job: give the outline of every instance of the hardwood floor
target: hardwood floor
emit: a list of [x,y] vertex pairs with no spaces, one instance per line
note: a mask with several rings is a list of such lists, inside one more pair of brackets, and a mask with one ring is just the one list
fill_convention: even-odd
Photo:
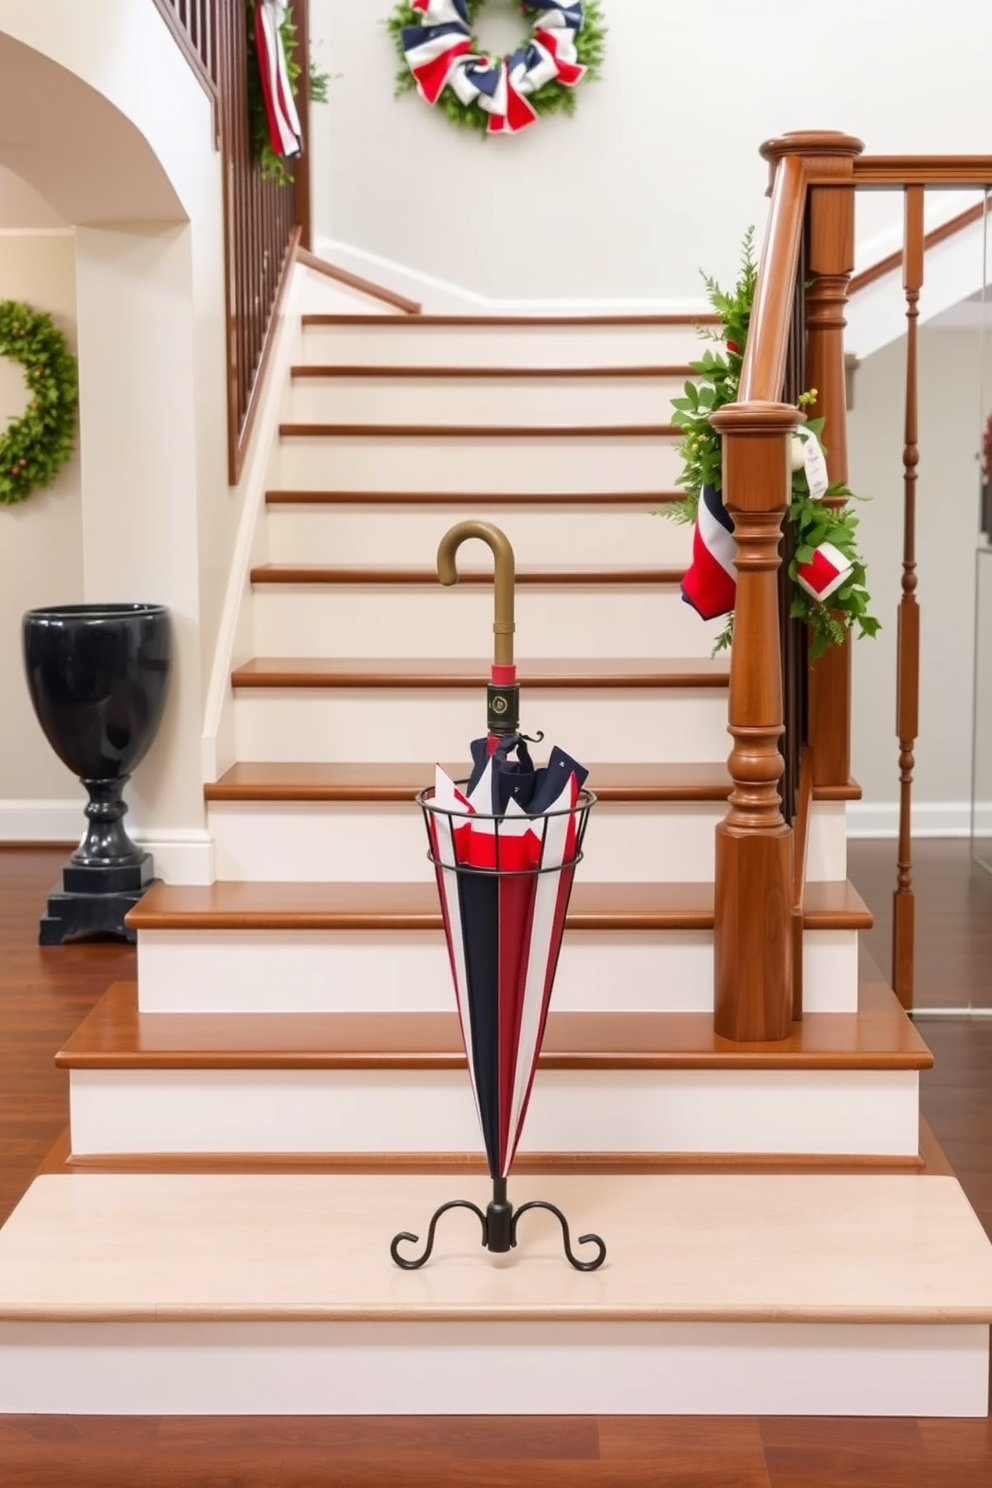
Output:
[[[440,1488],[446,1484],[616,1488],[834,1488],[987,1488],[992,1479],[992,1421],[627,1418],[449,1419],[165,1419],[0,1417],[0,1486],[6,1488],[267,1488],[387,1488]],[[37,920],[63,855],[50,849],[0,850],[0,1218],[6,1216],[66,1124],[66,1076],[54,1066],[54,1054],[110,983],[135,977],[134,950],[115,943],[44,949],[36,945]],[[992,1003],[992,880],[971,879],[965,842],[917,843],[921,1004]],[[935,1069],[922,1075],[924,1112],[987,1229],[992,1235],[992,1020],[949,1019],[922,1023],[921,1032],[936,1056]],[[855,843],[851,875],[877,916],[884,917],[891,890],[892,843]],[[887,950],[884,922],[874,934],[874,952],[884,967]]]

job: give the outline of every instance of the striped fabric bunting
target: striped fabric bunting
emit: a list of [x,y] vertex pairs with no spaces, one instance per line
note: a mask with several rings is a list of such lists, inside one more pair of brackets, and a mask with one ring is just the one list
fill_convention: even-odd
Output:
[[514,134],[534,123],[539,115],[527,99],[550,81],[557,80],[572,88],[585,76],[586,69],[579,64],[576,39],[583,25],[583,4],[559,5],[549,0],[527,0],[526,11],[537,14],[531,41],[504,59],[474,54],[472,47],[471,23],[466,0],[412,0],[412,8],[423,16],[425,24],[402,29],[403,53],[422,97],[434,106],[448,86],[466,107],[476,103],[489,116],[488,132]]
[[289,77],[281,30],[288,8],[287,0],[257,0],[255,8],[255,38],[262,92],[268,125],[270,142],[274,154],[281,158],[294,158],[302,154],[302,130]]
[[693,559],[681,586],[683,599],[705,620],[714,619],[733,611],[736,599],[736,571],[734,565],[736,550],[733,521],[723,502],[722,495],[712,487],[705,485],[700,495],[693,541]]

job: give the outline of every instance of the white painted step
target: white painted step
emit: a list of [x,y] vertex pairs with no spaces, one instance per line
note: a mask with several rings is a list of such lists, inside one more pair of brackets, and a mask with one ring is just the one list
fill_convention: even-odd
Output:
[[653,377],[585,376],[581,377],[379,376],[298,376],[293,379],[289,418],[298,422],[361,423],[541,424],[664,423],[672,421],[672,398],[682,396],[686,376],[677,373]]
[[[453,525],[469,519],[493,521],[507,534],[519,565],[591,563],[628,564],[635,560],[650,564],[687,566],[691,560],[692,528],[651,514],[654,503],[650,496],[624,507],[554,506],[508,506],[495,499],[483,504],[422,504],[407,506],[376,501],[373,494],[366,502],[356,501],[345,504],[268,504],[265,521],[268,561],[275,563],[378,564],[409,563],[434,564],[440,539]],[[466,563],[471,557],[474,544],[462,550]]]
[[[139,1006],[143,1012],[334,1012],[447,1011],[453,1006],[450,961],[441,930],[203,929],[141,929],[138,933]],[[553,1007],[562,1011],[699,1012],[713,1010],[713,935],[707,930],[566,931],[555,984]],[[807,930],[804,936],[804,1006],[811,1012],[853,1012],[858,1000],[858,931],[851,929]]]
[[424,1235],[431,1211],[454,1196],[487,1203],[484,1180],[429,1176],[59,1174],[37,1179],[0,1235],[0,1412],[30,1414],[708,1414],[984,1416],[987,1410],[989,1321],[992,1316],[992,1251],[956,1180],[944,1177],[807,1175],[518,1178],[510,1184],[513,1201],[549,1200],[566,1212],[574,1234],[599,1233],[607,1244],[607,1263],[597,1273],[577,1274],[562,1259],[560,1230],[549,1214],[522,1217],[515,1251],[496,1259],[480,1249],[478,1221],[465,1212],[446,1215],[432,1260],[418,1273],[399,1272],[388,1256],[391,1237],[401,1229]]
[[[346,761],[354,759],[358,745],[365,761],[380,762],[422,757],[429,750],[439,759],[463,758],[468,742],[485,731],[484,689],[422,688],[238,688],[234,700],[236,757],[241,760],[304,762],[311,760]],[[619,689],[558,689],[525,684],[522,699],[522,726],[531,733],[542,729],[549,744],[556,743],[577,757],[612,762],[716,761],[728,757],[727,696],[723,688]]]
[[[436,580],[432,583],[255,584],[252,599],[255,645],[258,654],[272,656],[369,658],[391,653],[400,641],[410,657],[474,657],[493,631],[493,585],[464,582],[447,589]],[[678,583],[581,583],[518,584],[515,598],[516,642],[521,651],[577,658],[623,656],[654,658],[666,655],[709,658],[725,620],[705,622],[683,601]]]
[[[192,1069],[70,1070],[70,1128],[74,1155],[229,1154],[483,1154],[477,1112],[465,1070]],[[918,1077],[916,1070],[619,1070],[539,1071],[536,1076],[519,1151],[526,1154],[649,1154],[654,1158],[688,1153],[916,1158],[919,1148]]]
[[700,359],[707,345],[692,325],[602,325],[535,322],[531,324],[436,324],[427,319],[385,316],[367,324],[357,320],[319,325],[303,323],[303,359],[311,364],[401,365],[535,367],[582,366],[679,365]]
[[467,492],[496,490],[538,494],[573,489],[588,492],[632,491],[649,493],[673,487],[682,465],[671,438],[651,436],[577,436],[569,434],[541,437],[446,436],[384,437],[371,432],[357,435],[283,437],[275,457],[278,485],[285,489],[365,491],[420,491]]
[[[208,806],[208,827],[213,836],[217,878],[224,880],[396,882],[433,879],[420,810],[413,803],[337,802],[211,801]],[[726,814],[726,802],[600,803],[591,818],[586,837],[584,873],[597,882],[711,882],[714,876],[715,828]],[[836,882],[846,878],[846,808],[844,803],[823,802],[813,805],[807,874],[808,880]],[[425,766],[424,785],[432,783],[432,770]]]

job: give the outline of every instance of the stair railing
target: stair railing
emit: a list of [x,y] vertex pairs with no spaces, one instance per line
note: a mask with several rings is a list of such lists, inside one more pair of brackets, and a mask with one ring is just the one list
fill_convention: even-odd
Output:
[[733,742],[728,764],[732,784],[727,815],[716,833],[714,1018],[717,1034],[738,1041],[785,1039],[792,1021],[792,828],[783,817],[780,786],[785,764],[780,748],[784,727],[779,580],[783,520],[788,507],[790,484],[789,441],[802,419],[797,407],[782,401],[806,205],[807,167],[799,151],[783,156],[774,176],[770,216],[760,266],[737,403],[722,407],[711,419],[723,438],[722,492],[735,524],[737,587],[727,726]]
[[263,179],[254,158],[248,106],[247,10],[244,0],[154,0],[201,82],[214,99],[217,140],[223,159],[225,239],[228,442],[228,474],[231,485],[238,482],[248,445],[279,308],[298,246],[310,247],[310,184],[308,150],[308,0],[289,0],[302,66],[297,82],[297,105],[304,134],[303,158],[289,165],[294,180],[284,185]]
[[[912,789],[919,721],[920,612],[917,595],[916,504],[918,449],[918,316],[926,247],[950,232],[924,233],[924,189],[991,188],[992,157],[870,157],[859,140],[838,133],[789,134],[761,148],[772,169],[771,206],[737,404],[719,410],[711,420],[723,437],[723,493],[736,525],[738,588],[729,705],[731,795],[726,819],[716,831],[715,1024],[717,1032],[736,1040],[782,1040],[801,1005],[801,869],[779,795],[787,758],[808,743],[809,779],[797,788],[800,812],[814,794],[842,799],[850,793],[851,647],[835,647],[796,674],[783,671],[785,604],[775,585],[782,566],[780,547],[790,479],[787,456],[789,436],[802,420],[790,400],[797,394],[786,364],[798,282],[805,297],[805,388],[818,390],[811,414],[823,418],[830,482],[848,482],[844,329],[853,268],[856,190],[895,187],[904,192],[905,224],[902,264],[907,326],[902,584],[898,614],[897,717],[900,811],[894,903],[892,984],[907,1010],[913,1006],[915,900],[912,885]],[[786,719],[794,738],[781,748]],[[974,208],[954,224],[979,219]],[[794,798],[789,789],[787,804],[790,821]]]

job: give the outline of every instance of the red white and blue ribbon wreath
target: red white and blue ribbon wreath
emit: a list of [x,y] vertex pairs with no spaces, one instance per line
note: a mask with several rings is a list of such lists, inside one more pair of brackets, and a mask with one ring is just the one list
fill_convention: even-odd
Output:
[[282,158],[295,158],[302,153],[302,131],[288,71],[282,32],[288,9],[288,0],[255,0],[255,42],[270,143],[275,156]]
[[526,0],[521,9],[536,16],[530,41],[504,59],[476,53],[467,0],[410,0],[412,9],[423,14],[424,24],[402,29],[403,55],[422,97],[433,106],[449,86],[464,106],[476,105],[488,115],[488,133],[514,134],[533,124],[540,115],[529,99],[549,82],[556,81],[573,88],[588,72],[578,59],[577,40],[585,20],[586,3],[559,4],[552,0]]
[[[715,619],[733,611],[736,601],[736,547],[733,521],[720,493],[708,486],[701,490],[693,539],[693,558],[682,584],[682,597],[704,620]],[[833,544],[824,543],[815,549],[811,561],[798,567],[795,579],[805,591],[822,603],[841,587],[852,571],[853,565]],[[815,435],[806,430],[796,436],[794,450],[798,469],[805,466],[811,500],[820,500],[827,492],[826,468],[821,447]]]

